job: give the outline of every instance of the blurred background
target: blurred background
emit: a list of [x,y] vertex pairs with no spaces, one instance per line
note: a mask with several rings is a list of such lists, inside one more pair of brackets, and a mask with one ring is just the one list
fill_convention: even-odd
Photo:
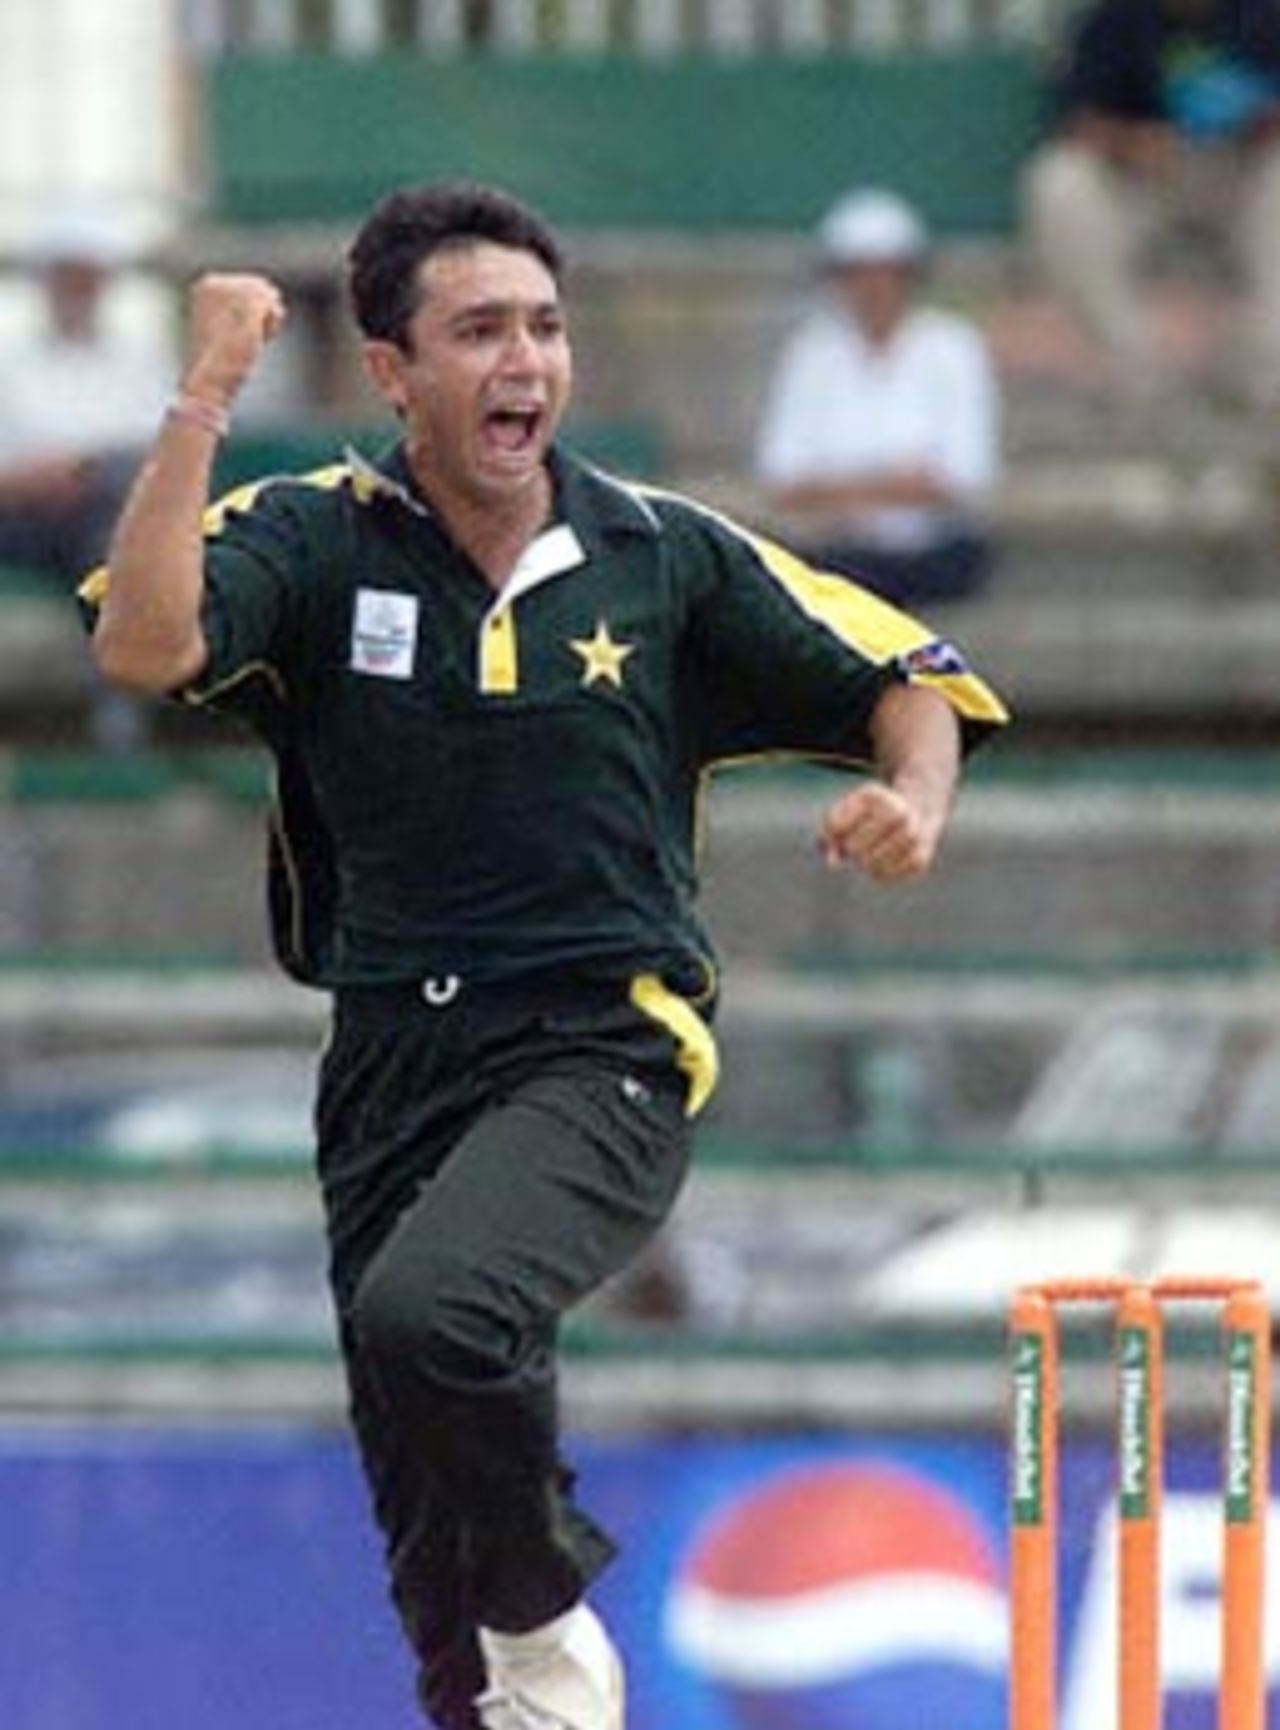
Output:
[[[1021,236],[1020,177],[1045,125],[1047,82],[1071,7],[1057,0],[0,0],[0,352],[37,340],[51,212],[109,213],[117,241],[102,315],[120,339],[180,353],[183,284],[203,266],[263,268],[284,283],[293,317],[224,448],[220,482],[314,464],[385,438],[345,317],[341,258],[365,205],[392,184],[449,173],[492,179],[537,203],[567,235],[579,382],[571,438],[606,468],[687,491],[786,535],[753,478],[753,446],[775,356],[811,299],[813,229],[848,186],[886,186],[910,201],[932,234],[928,296],[983,332],[1000,386],[1002,466],[988,509],[1000,556],[981,591],[926,609],[1010,701],[1018,724],[974,763],[940,870],[927,884],[879,892],[821,869],[810,838],[832,783],[820,770],[769,768],[721,775],[710,799],[706,911],[723,953],[723,1080],[679,1216],[647,1260],[571,1326],[564,1398],[587,1495],[628,1547],[604,1594],[635,1664],[632,1730],[995,1730],[1003,1715],[1005,1304],[1018,1282],[1059,1273],[1270,1272],[1279,1245],[1280,939],[1280,419],[1220,386],[1208,357],[1233,315],[1233,280],[1183,236],[1150,291],[1173,382],[1154,414],[1114,398],[1092,344],[1039,276]],[[264,757],[233,729],[178,712],[112,713],[93,681],[67,586],[20,560],[0,563],[0,1614],[0,1697],[11,1730],[408,1729],[409,1683],[345,1431],[309,1158],[309,1091],[326,1005],[271,971],[260,882],[270,785]],[[1179,1727],[1212,1724],[1214,1337],[1188,1320],[1167,1562]],[[1084,1326],[1066,1571],[1066,1730],[1109,1725],[1104,1529],[1110,1516],[1105,1341]]]

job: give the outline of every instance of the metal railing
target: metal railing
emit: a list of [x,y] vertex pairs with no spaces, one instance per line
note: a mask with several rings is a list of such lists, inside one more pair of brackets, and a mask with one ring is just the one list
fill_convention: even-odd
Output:
[[355,57],[401,48],[445,57],[475,51],[588,55],[617,51],[660,57],[688,52],[735,56],[892,51],[901,48],[943,48],[995,42],[1043,43],[1055,35],[1072,0],[185,0],[187,42],[206,57],[236,51],[288,53],[309,47]]

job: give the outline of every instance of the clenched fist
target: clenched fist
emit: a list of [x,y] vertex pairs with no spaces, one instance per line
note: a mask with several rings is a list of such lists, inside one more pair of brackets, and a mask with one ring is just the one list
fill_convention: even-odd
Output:
[[828,865],[855,864],[877,882],[890,882],[920,876],[930,869],[937,851],[945,820],[945,812],[934,813],[893,788],[878,782],[868,782],[840,798],[826,813],[820,835],[821,850]]
[[283,297],[277,286],[265,276],[249,273],[212,273],[198,279],[191,290],[188,338],[188,366],[184,386],[192,393],[228,408],[255,368],[265,347],[281,329],[286,315]]

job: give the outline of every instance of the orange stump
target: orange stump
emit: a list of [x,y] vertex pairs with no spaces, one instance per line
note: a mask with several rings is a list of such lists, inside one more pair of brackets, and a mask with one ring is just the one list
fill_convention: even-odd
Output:
[[1051,1301],[1038,1289],[1017,1293],[1011,1310],[1011,1587],[1013,1606],[1011,1630],[1010,1730],[1052,1730],[1056,1721],[1059,1377],[1057,1320]]
[[1126,1289],[1116,1305],[1116,1377],[1118,1489],[1118,1666],[1119,1724],[1125,1730],[1160,1730],[1161,1713],[1160,1648],[1160,1541],[1164,1467],[1163,1408],[1163,1327],[1159,1304],[1149,1287],[1135,1285]]
[[1160,1280],[1152,1285],[1112,1278],[1052,1280],[1017,1291],[1010,1307],[1011,1447],[1010,1461],[1011,1607],[1010,1730],[1054,1730],[1057,1722],[1057,1577],[1059,1526],[1060,1305],[1096,1302],[1113,1306],[1115,1323],[1118,1537],[1118,1705],[1120,1730],[1161,1730],[1160,1541],[1164,1467],[1164,1304],[1181,1301],[1222,1303],[1226,1375],[1223,1460],[1222,1659],[1219,1730],[1266,1730],[1265,1615],[1265,1541],[1269,1494],[1271,1316],[1259,1282],[1198,1276]]
[[1265,1542],[1269,1500],[1271,1318],[1264,1293],[1257,1284],[1233,1290],[1224,1303],[1224,1324],[1227,1376],[1224,1458],[1224,1517],[1222,1671],[1219,1722],[1222,1730],[1266,1730],[1265,1610]]

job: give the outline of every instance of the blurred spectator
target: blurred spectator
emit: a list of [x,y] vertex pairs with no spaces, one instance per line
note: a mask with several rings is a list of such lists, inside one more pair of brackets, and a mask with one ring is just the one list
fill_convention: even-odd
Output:
[[1140,403],[1166,394],[1174,374],[1152,328],[1144,280],[1155,244],[1183,230],[1229,250],[1247,298],[1233,362],[1234,382],[1255,405],[1280,405],[1280,0],[1091,0],[1068,41],[1057,98],[1058,122],[1054,135],[1032,156],[1025,182],[1026,226],[1035,255],[1050,285],[1103,350],[1119,396]]
[[125,340],[110,330],[103,315],[107,290],[129,258],[124,236],[103,212],[67,209],[49,218],[35,238],[29,262],[43,293],[43,330],[0,356],[0,559],[47,571],[71,584],[105,553],[106,540],[141,452],[149,446],[175,378],[173,357],[162,344]]
[[[42,328],[0,355],[0,562],[45,573],[70,596],[79,577],[104,558],[109,535],[141,456],[151,442],[176,376],[172,350],[158,337],[148,340],[119,336],[106,316],[108,293],[131,259],[128,236],[106,211],[86,206],[52,211],[34,237],[27,264],[41,291]],[[103,688],[95,701],[94,726],[99,744],[117,749],[134,743],[141,722],[138,706]]]
[[946,600],[970,594],[986,579],[992,550],[983,510],[998,473],[998,391],[984,338],[968,320],[918,302],[927,267],[928,236],[912,207],[887,191],[865,190],[848,194],[833,207],[819,228],[818,261],[825,300],[793,335],[776,370],[758,440],[755,468],[773,509],[786,517],[790,541],[822,567],[850,575],[899,604]]

